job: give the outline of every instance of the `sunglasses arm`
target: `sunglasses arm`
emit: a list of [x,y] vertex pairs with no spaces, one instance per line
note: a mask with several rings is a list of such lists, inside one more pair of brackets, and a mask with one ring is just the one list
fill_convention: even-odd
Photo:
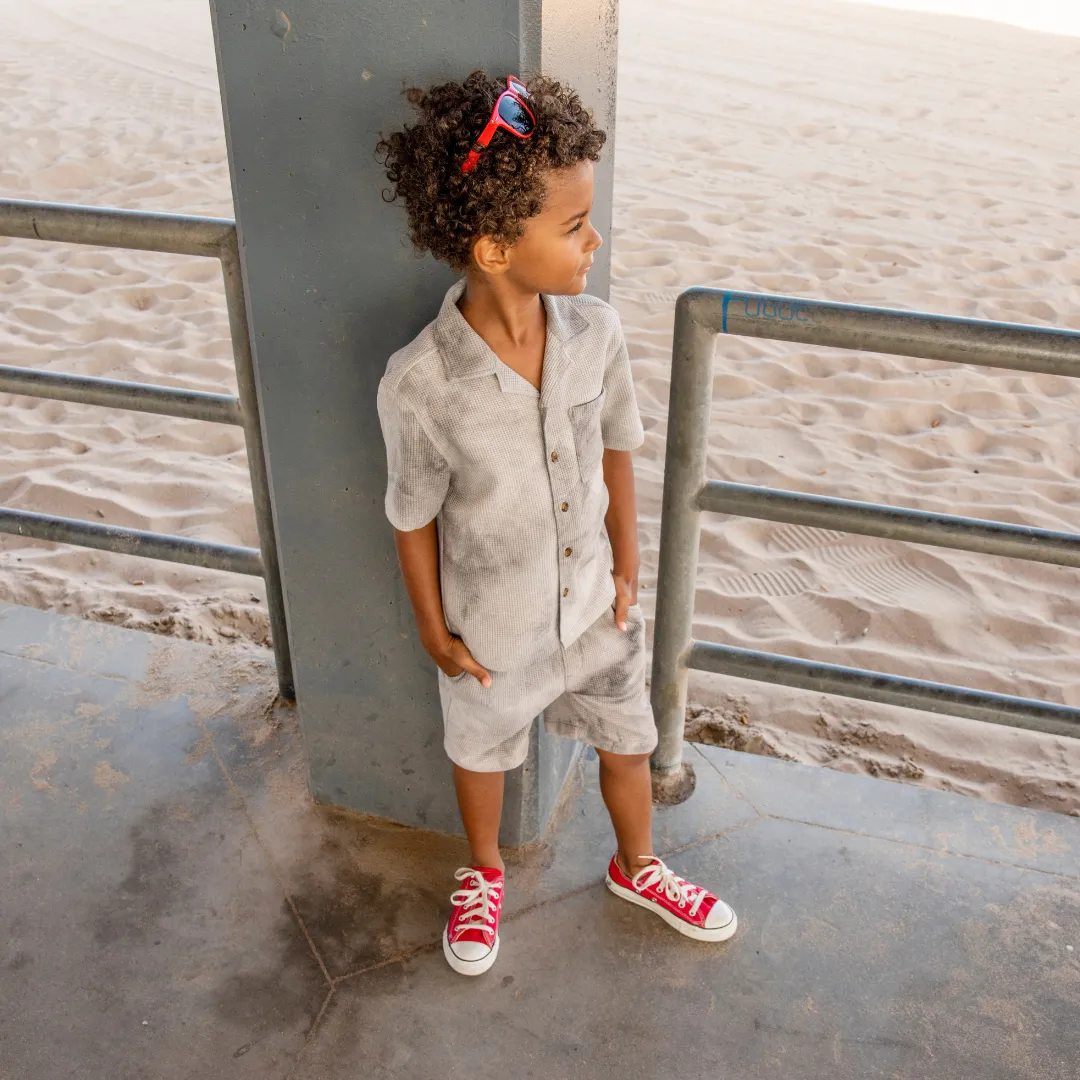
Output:
[[465,161],[461,167],[462,174],[467,175],[474,171],[478,164],[482,153],[489,145],[491,140],[499,125],[493,116],[474,143]]
[[480,162],[480,156],[487,149],[492,137],[499,129],[498,123],[493,119],[488,121],[487,125],[473,144],[468,156],[461,165],[461,176],[468,176]]

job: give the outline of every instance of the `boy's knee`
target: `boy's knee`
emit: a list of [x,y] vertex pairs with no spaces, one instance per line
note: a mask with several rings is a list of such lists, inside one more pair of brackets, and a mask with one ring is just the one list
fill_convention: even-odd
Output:
[[641,754],[618,754],[596,748],[602,766],[614,770],[627,770],[640,768],[642,764],[648,762],[651,755],[647,753]]

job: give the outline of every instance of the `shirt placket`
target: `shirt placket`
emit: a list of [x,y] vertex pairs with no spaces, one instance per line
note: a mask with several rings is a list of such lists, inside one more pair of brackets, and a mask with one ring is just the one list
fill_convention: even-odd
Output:
[[573,479],[576,467],[572,436],[567,422],[559,423],[560,409],[544,409],[543,428],[547,465],[554,508],[558,554],[559,573],[558,577],[560,624],[561,629],[564,615],[575,601],[575,573],[579,555],[576,549],[577,491]]

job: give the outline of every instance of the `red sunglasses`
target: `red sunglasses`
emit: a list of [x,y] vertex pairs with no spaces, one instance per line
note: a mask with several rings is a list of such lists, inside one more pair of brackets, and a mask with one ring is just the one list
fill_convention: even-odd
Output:
[[528,138],[533,134],[535,127],[535,117],[526,103],[529,95],[526,85],[515,77],[508,77],[506,90],[499,95],[487,124],[473,145],[468,156],[461,167],[461,173],[468,176],[478,165],[482,153],[488,146],[497,129],[501,128],[520,138]]

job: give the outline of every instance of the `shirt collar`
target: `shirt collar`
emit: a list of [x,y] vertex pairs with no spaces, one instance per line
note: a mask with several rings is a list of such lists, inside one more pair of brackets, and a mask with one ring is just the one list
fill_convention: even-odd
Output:
[[[493,374],[497,371],[498,358],[484,340],[473,330],[459,310],[457,303],[464,291],[465,281],[463,277],[453,285],[446,294],[435,322],[434,332],[448,378],[458,380]],[[587,320],[566,297],[541,295],[547,314],[547,347],[545,353],[545,368],[552,353],[552,343],[562,345],[588,328]]]

